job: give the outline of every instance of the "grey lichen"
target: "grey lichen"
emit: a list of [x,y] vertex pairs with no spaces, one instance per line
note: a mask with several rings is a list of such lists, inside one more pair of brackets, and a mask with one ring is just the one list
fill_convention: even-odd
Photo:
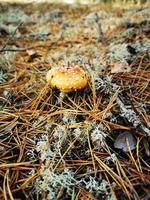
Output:
[[104,92],[106,94],[113,94],[117,91],[119,91],[120,87],[114,83],[112,83],[112,77],[110,76],[108,76],[104,79],[101,78],[97,76],[95,78],[95,82],[96,90],[99,92]]
[[[81,182],[84,186],[85,185],[86,190],[90,192],[96,196],[97,197],[99,197],[105,195],[105,197],[109,196],[111,194],[110,191],[110,186],[108,182],[101,177],[99,177],[96,181],[96,178],[91,176],[89,176],[88,180],[84,179],[81,180]],[[111,186],[113,187],[111,188],[115,188],[116,186],[115,182],[112,182]]]
[[111,43],[109,47],[109,51],[108,55],[109,55],[111,60],[120,61],[124,60],[129,61],[131,61],[133,59],[133,55],[128,51],[128,44],[126,43],[119,44]]
[[27,22],[29,18],[29,16],[25,14],[26,13],[22,10],[18,8],[8,7],[7,11],[6,9],[5,12],[1,13],[0,18],[0,22],[4,22],[8,24],[10,23],[14,24],[12,23],[19,23],[20,21]]
[[36,119],[34,119],[32,123],[33,127],[36,127],[40,125],[45,119],[45,117],[43,116],[41,116]]
[[[0,110],[3,110],[9,101],[9,99],[10,101],[12,97],[12,93],[10,91],[6,90],[4,90],[2,94],[1,92],[0,95],[2,98],[0,102]],[[6,82],[8,77],[7,78],[7,73],[6,76],[2,77],[4,76],[1,76],[1,69],[0,72],[0,84],[2,84]]]
[[71,171],[67,170],[64,171],[58,174],[53,172],[48,169],[41,169],[41,175],[42,179],[40,178],[37,179],[35,184],[36,186],[36,193],[48,192],[48,197],[52,200],[58,199],[57,198],[57,196],[61,187],[65,188],[67,191],[67,193],[72,194],[74,186],[79,184],[79,182],[74,178],[74,174]]
[[122,32],[121,33],[119,38],[121,38],[119,39],[123,38],[127,39],[133,37],[135,30],[136,29],[132,27],[127,29],[126,29]]
[[[82,136],[84,135],[82,133],[86,131],[84,131],[80,128],[77,128],[73,130],[71,134],[76,138],[80,138],[78,139],[80,140],[84,140],[86,136],[85,133],[83,138]],[[80,136],[81,137],[79,137],[79,136]]]
[[[12,67],[12,62],[14,61],[16,54],[16,52],[7,51],[0,54],[0,68],[1,66],[7,68],[8,69]],[[15,46],[11,46],[11,48],[15,48]]]
[[57,163],[61,156],[60,151],[57,152],[59,153],[55,153],[56,149],[57,151],[57,146],[58,146],[60,141],[59,140],[54,141],[54,143],[52,144],[49,143],[49,139],[48,135],[41,135],[41,136],[35,139],[37,141],[35,147],[35,149],[38,154],[38,156],[40,160],[41,161],[45,163],[45,166],[49,165],[49,162],[51,162],[51,163],[50,167],[55,165]]
[[92,143],[94,146],[94,148],[100,150],[100,148],[106,145],[105,141],[107,134],[104,132],[106,132],[106,128],[104,128],[102,124],[97,125],[99,124],[97,124],[93,130],[91,132],[91,139]]
[[64,125],[60,126],[62,125],[59,126],[54,129],[54,134],[53,132],[54,142],[55,140],[54,144],[55,142],[55,148],[60,142],[61,144],[61,141],[64,136],[66,132],[66,126]]
[[108,17],[108,16],[111,17],[109,16],[113,14],[111,13],[109,13],[103,10],[95,12],[92,12],[88,13],[84,18],[83,20],[85,25],[89,26],[90,25],[91,25],[96,22],[97,18],[97,15],[100,19],[104,19]]
[[1,69],[0,70],[0,84],[5,83],[7,81],[8,77],[7,73],[3,71],[5,70]]
[[111,155],[105,158],[104,162],[108,165],[112,162],[113,163],[115,163],[117,161],[117,157],[115,153],[112,153]]
[[41,161],[44,161],[46,158],[48,154],[49,148],[49,144],[48,135],[41,135],[39,139],[38,137],[38,139],[35,149],[39,154],[39,157]]
[[[133,61],[133,60],[138,53],[146,52],[146,50],[149,54],[150,52],[150,40],[148,39],[144,39],[144,40],[140,42],[130,43],[117,43],[116,41],[110,44],[109,49],[109,51],[108,56],[109,56],[111,60],[116,61]],[[128,34],[131,33],[129,32],[134,30],[130,29],[130,31],[128,30],[129,31]],[[126,33],[123,34],[127,34],[127,30]],[[131,49],[133,50],[130,50]]]
[[133,44],[132,43],[132,47],[136,50],[137,53],[144,52],[148,52],[150,55],[150,39],[145,39],[141,42],[137,42]]
[[134,128],[139,129],[140,129],[148,136],[150,136],[150,130],[146,127],[144,126],[140,120],[140,119],[135,112],[131,109],[126,107],[119,97],[118,96],[117,101],[116,99],[118,105],[119,105],[121,113],[121,116],[127,119],[129,123],[130,122],[134,127]]
[[62,122],[67,125],[75,124],[76,122],[76,116],[68,112],[64,112],[63,115]]
[[62,18],[62,13],[61,9],[55,9],[53,10],[49,11],[51,12],[47,12],[47,19],[50,20],[55,20],[53,21],[58,20],[58,18]]
[[[122,101],[118,96],[116,100],[116,101],[119,107],[121,112],[121,116],[126,119],[132,124],[133,124],[134,128],[138,128],[142,130],[148,136],[150,136],[150,130],[141,122],[139,118],[136,114],[132,109],[126,108],[126,107]],[[114,94],[117,90],[118,92],[117,97],[120,91],[120,87],[114,83],[112,83],[111,76],[108,76],[104,81],[102,78],[98,77],[95,78],[95,82],[96,90],[99,92],[105,92],[103,93],[111,95]]]
[[[70,196],[73,192],[73,188],[75,187],[79,187],[79,186],[84,188],[89,192],[93,194],[98,197],[98,196],[102,195],[109,196],[110,194],[110,187],[108,182],[100,177],[97,180],[95,177],[89,176],[87,180],[87,178],[76,179],[75,176],[75,174],[71,171],[66,169],[60,173],[58,173],[54,172],[49,169],[42,168],[40,172],[41,173],[41,177],[37,179],[36,180],[35,184],[36,188],[36,193],[40,193],[47,192],[48,196],[51,200],[55,200],[56,199],[61,188],[63,188],[67,190],[67,194],[70,194]],[[110,185],[114,188],[116,187],[116,184],[114,182]]]
[[[86,46],[79,44],[74,44],[74,45],[70,50],[71,53],[68,54],[67,49],[62,49],[61,51],[57,51],[53,52],[50,56],[47,57],[45,61],[49,63],[55,67],[62,66],[79,66],[87,70],[92,67],[95,71],[95,73],[99,73],[106,68],[107,64],[107,59],[105,54],[101,52],[100,51],[98,46],[90,46],[90,44],[87,46]],[[87,51],[90,47],[91,51]],[[90,60],[89,58],[90,56]]]
[[88,181],[83,180],[83,182],[85,185],[85,187],[89,192],[94,193],[98,193],[100,190],[100,182],[96,181],[95,178],[90,176]]

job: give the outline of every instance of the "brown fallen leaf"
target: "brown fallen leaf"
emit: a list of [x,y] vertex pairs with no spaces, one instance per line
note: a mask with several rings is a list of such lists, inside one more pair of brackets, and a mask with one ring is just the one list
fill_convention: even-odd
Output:
[[39,56],[35,50],[31,49],[27,49],[26,51],[28,55],[29,56],[27,61],[30,62],[32,62],[34,58],[40,57]]
[[112,64],[111,73],[115,73],[130,72],[131,71],[131,67],[129,65],[126,61],[118,61]]

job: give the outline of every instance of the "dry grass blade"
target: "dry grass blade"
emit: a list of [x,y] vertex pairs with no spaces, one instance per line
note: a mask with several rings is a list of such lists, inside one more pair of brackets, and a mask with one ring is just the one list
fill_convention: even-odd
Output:
[[102,167],[115,181],[118,185],[120,187],[122,187],[129,199],[131,199],[131,195],[128,190],[127,187],[128,187],[128,183],[127,183],[118,175],[114,172],[105,164],[95,155],[94,156],[95,158],[99,164],[101,170]]
[[[7,175],[7,188],[10,200],[14,200],[12,193],[10,188],[9,181],[8,173],[6,171]],[[9,173],[9,170],[8,171]]]
[[[24,166],[33,166],[33,163],[34,161],[30,162],[26,162],[14,163],[10,163],[2,164],[1,163],[0,168],[5,168],[18,167],[23,165]],[[38,166],[38,165],[37,164],[37,166]]]

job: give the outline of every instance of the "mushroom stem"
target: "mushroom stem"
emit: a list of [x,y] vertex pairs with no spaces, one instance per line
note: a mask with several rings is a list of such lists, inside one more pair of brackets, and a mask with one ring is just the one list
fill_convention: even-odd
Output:
[[61,91],[59,95],[58,103],[62,108],[62,103],[66,95],[66,93],[62,91]]

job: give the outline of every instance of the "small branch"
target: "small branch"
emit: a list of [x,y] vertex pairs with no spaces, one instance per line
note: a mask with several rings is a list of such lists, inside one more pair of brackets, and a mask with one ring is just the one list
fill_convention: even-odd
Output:
[[13,38],[16,33],[18,29],[23,23],[24,22],[20,22],[17,27],[16,27],[14,31],[11,35],[7,40],[3,46],[0,50],[0,52],[4,51],[5,48],[11,39]]
[[48,48],[51,46],[41,45],[37,45],[39,46],[34,46],[22,48],[9,48],[5,49],[7,48],[4,49],[0,49],[0,52],[13,51],[11,52],[18,51],[24,51],[37,48],[39,47]]
[[95,21],[98,27],[98,33],[99,35],[98,40],[99,42],[102,41],[103,37],[104,39],[103,35],[104,37],[101,25],[100,18],[96,12],[95,16],[96,14],[96,18]]

